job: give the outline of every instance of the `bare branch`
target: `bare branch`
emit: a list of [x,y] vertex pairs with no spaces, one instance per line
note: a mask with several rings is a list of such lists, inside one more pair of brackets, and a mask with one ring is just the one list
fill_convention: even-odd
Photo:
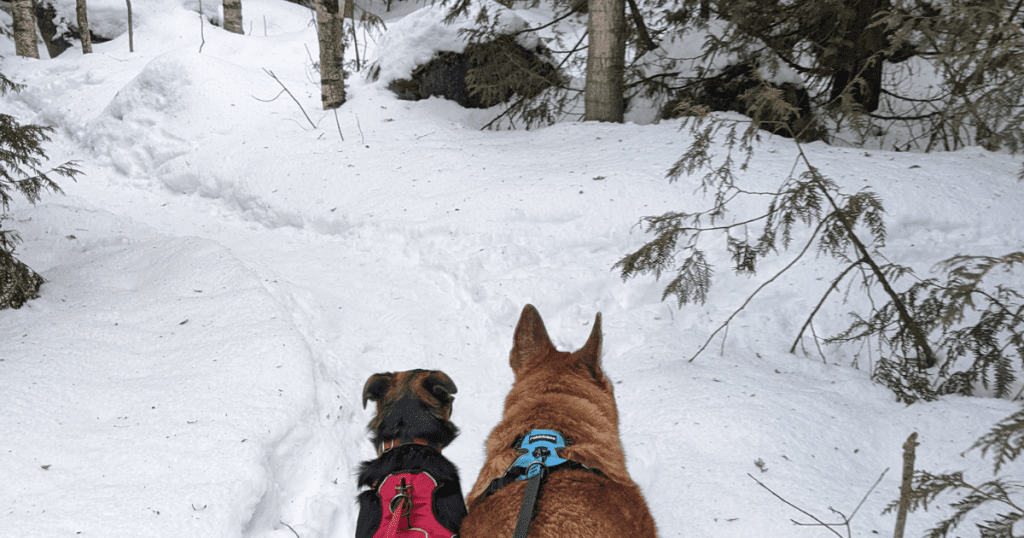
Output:
[[264,72],[268,74],[272,78],[280,84],[284,92],[288,93],[288,94],[299,107],[305,117],[312,127],[312,128],[316,129],[317,125],[309,118],[301,104],[297,99],[279,79],[272,71],[263,68]]

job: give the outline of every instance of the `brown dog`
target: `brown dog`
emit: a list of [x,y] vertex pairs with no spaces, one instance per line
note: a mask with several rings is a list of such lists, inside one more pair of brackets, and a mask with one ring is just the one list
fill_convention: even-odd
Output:
[[655,537],[658,531],[639,488],[628,476],[618,428],[618,415],[611,383],[601,370],[601,315],[597,315],[591,335],[583,348],[573,353],[557,351],[549,338],[539,313],[532,305],[526,305],[516,328],[509,361],[516,377],[513,386],[505,401],[503,419],[493,430],[486,442],[486,461],[468,499],[468,514],[462,523],[460,537],[467,538],[510,537],[516,527],[528,481],[509,477],[527,451],[523,449],[536,438],[548,437],[539,430],[560,432],[566,446],[556,448],[557,456],[547,461],[565,461],[545,472],[528,530],[530,538],[600,538]]

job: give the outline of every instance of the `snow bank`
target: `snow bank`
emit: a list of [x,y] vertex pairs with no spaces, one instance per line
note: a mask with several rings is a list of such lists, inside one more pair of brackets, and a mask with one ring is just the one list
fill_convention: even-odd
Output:
[[[99,116],[88,125],[86,142],[97,152],[108,154],[116,167],[127,175],[135,176],[153,173],[169,161],[201,147],[212,139],[225,136],[246,123],[247,110],[239,106],[241,99],[252,100],[252,94],[262,92],[270,97],[274,96],[273,81],[266,75],[261,76],[214,57],[193,52],[175,51],[158,56],[148,63],[134,79],[121,89]],[[195,192],[200,186],[173,185]]]
[[[5,359],[0,360],[0,391],[6,396],[0,469],[6,486],[0,492],[6,529],[33,529],[26,536],[93,535],[93,529],[106,528],[105,536],[224,536],[223,529],[242,529],[267,486],[266,455],[311,405],[309,351],[258,278],[220,245],[205,239],[158,237],[99,210],[88,212],[50,203],[22,215],[32,222],[18,227],[28,244],[50,243],[60,255],[48,261],[27,258],[47,279],[41,299],[16,312],[5,312],[0,331]],[[151,236],[145,240],[127,240],[124,232]]]

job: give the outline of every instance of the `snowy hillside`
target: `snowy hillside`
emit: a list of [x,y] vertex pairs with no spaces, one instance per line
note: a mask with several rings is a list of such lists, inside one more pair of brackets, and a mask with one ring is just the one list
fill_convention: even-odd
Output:
[[[24,239],[17,256],[46,277],[41,298],[16,311],[0,311],[0,478],[0,536],[342,538],[355,533],[355,465],[374,454],[364,429],[373,409],[361,408],[362,383],[375,372],[435,367],[448,373],[458,386],[453,419],[463,432],[445,453],[459,467],[466,492],[483,464],[483,439],[497,422],[513,376],[507,360],[514,325],[524,304],[536,304],[560,350],[582,346],[596,312],[603,312],[605,371],[614,380],[629,471],[645,493],[663,538],[812,537],[830,534],[784,504],[746,475],[823,520],[836,521],[830,507],[849,516],[882,473],[890,469],[853,518],[852,536],[890,535],[895,517],[879,513],[898,493],[902,445],[909,433],[919,431],[918,468],[988,478],[991,466],[968,446],[1020,404],[994,399],[957,397],[906,407],[870,380],[868,351],[851,367],[856,349],[824,348],[826,356],[787,353],[796,332],[836,272],[832,259],[810,259],[757,297],[703,356],[687,360],[765,277],[791,260],[793,252],[768,260],[758,278],[733,277],[726,251],[715,252],[716,279],[707,305],[678,308],[660,300],[663,284],[646,277],[623,283],[611,266],[648,239],[636,225],[642,216],[706,207],[696,180],[668,183],[664,174],[692,140],[676,121],[650,125],[567,123],[533,131],[480,131],[494,111],[467,111],[446,100],[398,101],[379,83],[351,76],[348,102],[335,114],[322,112],[309,54],[318,45],[309,10],[281,0],[244,0],[245,37],[205,24],[202,53],[197,0],[135,0],[135,53],[129,54],[126,34],[84,56],[73,48],[56,59],[24,60],[0,37],[1,71],[27,89],[0,99],[0,112],[58,129],[48,151],[54,163],[77,159],[85,175],[34,207],[19,200],[8,222]],[[934,263],[955,253],[998,254],[1021,248],[1024,224],[1021,158],[971,148],[953,153],[913,154],[831,147],[818,143],[804,147],[813,162],[850,192],[870,185],[889,209],[887,256],[926,275]],[[765,137],[745,177],[753,185],[774,185],[790,173],[797,152],[790,140]],[[815,322],[819,336],[843,329],[846,310],[837,302]],[[116,16],[120,0],[89,0],[97,19]],[[939,514],[912,514],[907,536],[919,536]],[[277,76],[311,117],[313,126],[268,72]],[[413,12],[407,3],[388,16],[394,21]],[[203,0],[208,16],[221,2]]]

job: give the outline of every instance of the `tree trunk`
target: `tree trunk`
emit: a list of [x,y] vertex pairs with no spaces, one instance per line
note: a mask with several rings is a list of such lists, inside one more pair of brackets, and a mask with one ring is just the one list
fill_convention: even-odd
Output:
[[92,53],[92,45],[88,22],[86,7],[86,0],[76,0],[76,12],[79,29],[80,38],[82,46],[83,54],[87,54]]
[[[890,0],[854,0],[848,4],[854,15],[845,32],[850,44],[839,51],[839,65],[835,66],[829,100],[835,102],[847,91],[853,102],[862,107],[867,112],[873,112],[878,109],[882,82],[882,57],[880,53],[889,43],[884,25],[869,27],[878,14],[891,8]],[[850,85],[859,78],[864,84]]]
[[24,57],[39,58],[36,31],[36,23],[34,13],[34,8],[32,0],[12,0],[13,31],[16,47],[16,55]]
[[912,484],[914,471],[915,453],[915,449],[918,444],[916,441],[918,434],[914,431],[908,438],[904,445],[904,462],[900,492],[900,498],[898,507],[896,524],[894,532],[894,538],[903,538],[904,534],[907,513],[911,502],[910,495],[912,491]]
[[346,100],[344,81],[345,75],[343,67],[344,49],[344,10],[339,4],[345,0],[317,0],[316,4],[318,25],[318,34],[320,50],[320,66],[322,93],[322,102],[324,110],[335,109],[341,106]]
[[241,0],[223,0],[224,24],[224,29],[231,32],[244,35],[242,13]]
[[585,93],[585,121],[595,121],[622,122],[624,113],[623,82],[625,66],[625,9],[624,0],[590,0],[588,6],[588,29],[589,39]]
[[129,47],[130,53],[134,52],[133,35],[133,16],[132,11],[131,0],[126,0],[127,6],[128,35],[129,41]]

